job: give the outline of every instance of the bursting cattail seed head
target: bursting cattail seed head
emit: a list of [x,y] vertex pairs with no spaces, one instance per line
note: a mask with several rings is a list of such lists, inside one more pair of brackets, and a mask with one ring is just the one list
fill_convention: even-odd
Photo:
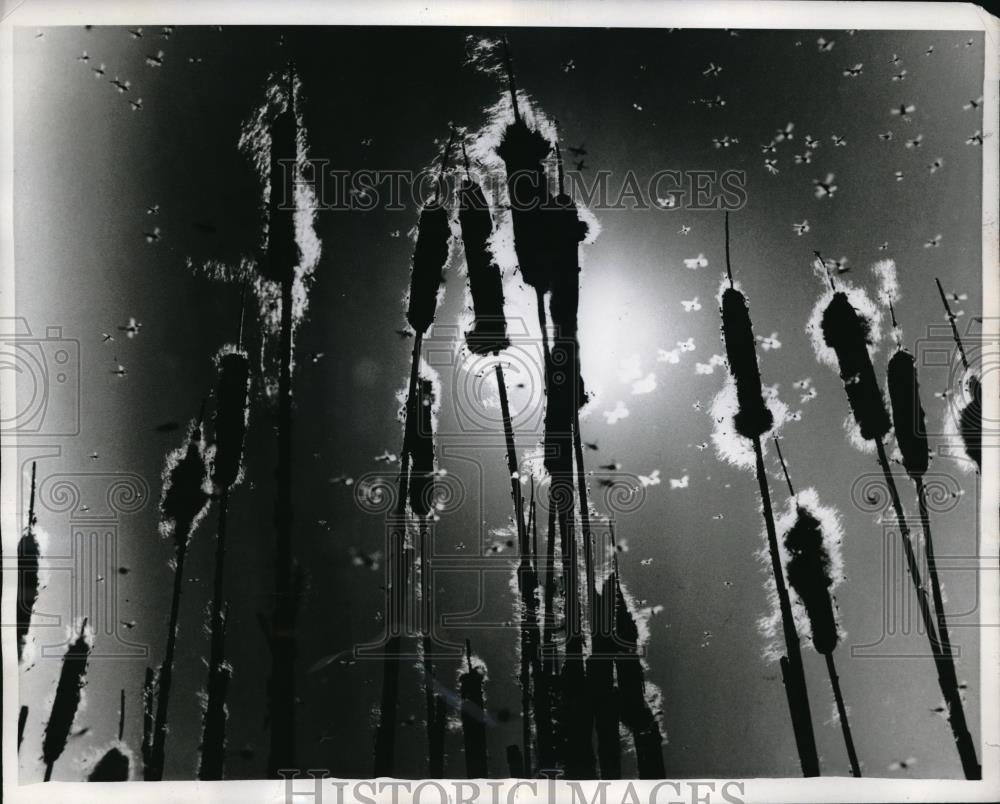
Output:
[[824,543],[824,536],[820,520],[804,507],[798,505],[794,522],[784,535],[784,545],[788,558],[786,566],[788,581],[804,607],[808,616],[813,644],[818,653],[827,654],[834,650],[839,640],[839,632],[830,587],[834,584],[830,572],[830,559]]
[[78,636],[70,645],[65,654],[49,719],[45,729],[43,741],[43,762],[50,767],[59,759],[65,749],[77,712],[81,705],[83,688],[86,682],[87,665],[93,642],[93,636],[87,626],[86,617],[82,622]]
[[434,390],[432,380],[420,379],[418,386],[418,394],[414,410],[414,419],[413,426],[408,428],[412,464],[409,487],[409,497],[411,509],[419,516],[427,516],[431,509],[431,499],[433,495],[434,473],[433,407],[435,402]]
[[891,424],[883,396],[877,381],[868,348],[872,340],[870,323],[855,308],[844,291],[836,291],[822,314],[820,325],[824,342],[835,353],[852,413],[859,427],[861,436],[866,440],[882,440],[889,431]]
[[24,531],[18,545],[17,624],[17,649],[19,663],[22,659],[33,612],[39,593],[40,546],[32,522]]
[[408,324],[419,334],[425,333],[433,322],[438,302],[438,292],[444,280],[443,270],[448,258],[450,234],[448,209],[442,204],[432,203],[424,207],[419,216],[417,238],[412,260],[407,317]]
[[116,744],[109,748],[101,757],[94,766],[87,778],[87,782],[129,782],[132,754],[124,744]]
[[967,457],[974,462],[980,472],[982,467],[981,461],[982,451],[982,385],[978,374],[970,370],[965,380],[965,387],[968,400],[967,404],[960,409],[958,419],[959,431]]
[[470,350],[475,354],[497,353],[509,344],[506,334],[507,325],[504,310],[504,297],[500,271],[489,250],[488,242],[493,232],[493,223],[486,197],[479,184],[467,178],[463,182],[460,192],[459,219],[469,278],[469,289],[472,297],[475,314],[475,322],[472,330],[466,333],[466,340]]
[[216,487],[226,489],[238,482],[241,473],[244,443],[249,413],[250,370],[248,357],[244,352],[233,350],[221,356],[218,362],[219,379],[215,425],[215,443],[211,461],[212,479]]
[[775,420],[763,397],[754,336],[746,300],[742,293],[733,287],[727,287],[722,293],[722,329],[730,371],[735,381],[738,403],[738,409],[735,415],[735,426],[738,433],[748,439],[758,437],[772,428]]
[[176,547],[185,547],[195,526],[207,510],[210,500],[206,487],[209,473],[205,455],[205,448],[201,420],[192,425],[186,445],[168,454],[164,474],[163,491],[160,504],[161,530],[165,535],[173,535]]
[[929,451],[924,412],[920,398],[915,358],[911,353],[899,348],[888,362],[887,383],[895,436],[907,473],[912,477],[922,476],[928,469]]
[[268,279],[281,282],[290,277],[299,259],[298,247],[295,236],[294,210],[295,186],[295,167],[297,163],[297,122],[292,109],[286,109],[275,118],[271,126],[270,183],[267,253],[263,262],[264,272]]

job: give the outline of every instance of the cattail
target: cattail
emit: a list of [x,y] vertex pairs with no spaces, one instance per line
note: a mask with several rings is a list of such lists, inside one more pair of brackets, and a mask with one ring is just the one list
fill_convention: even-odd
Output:
[[206,490],[208,474],[202,430],[202,423],[200,419],[191,426],[186,445],[174,451],[167,456],[160,507],[161,533],[173,536],[175,546],[178,550],[186,548],[195,527],[209,505],[210,497]]
[[87,777],[87,782],[125,782],[129,781],[131,759],[129,753],[122,747],[115,745],[108,749],[96,764]]
[[500,271],[488,247],[488,241],[493,231],[493,222],[488,203],[481,186],[470,178],[468,159],[465,155],[466,177],[463,181],[459,195],[460,205],[458,214],[475,316],[473,329],[466,333],[466,341],[470,350],[475,354],[497,353],[509,344],[506,334],[507,325],[504,310],[504,297]]
[[42,759],[46,767],[44,781],[50,781],[54,765],[64,751],[78,710],[82,701],[82,690],[86,682],[87,663],[93,644],[93,636],[87,628],[87,618],[83,618],[78,636],[66,651],[49,719],[44,732]]
[[184,564],[193,531],[209,507],[210,497],[206,490],[209,480],[209,468],[207,464],[201,418],[191,426],[186,446],[175,450],[167,456],[160,510],[162,533],[173,536],[175,546],[174,569],[174,585],[169,620],[166,650],[157,681],[157,703],[147,780],[162,780],[167,732],[167,717],[179,617],[180,600],[183,587]]
[[894,260],[882,260],[872,265],[872,271],[881,281],[880,296],[888,306],[892,323],[896,349],[887,366],[887,386],[895,438],[901,454],[904,467],[912,479],[926,474],[929,462],[929,453],[924,411],[920,398],[918,377],[915,357],[902,346],[902,331],[896,319],[895,306],[899,299],[899,289],[896,272],[896,266]]
[[19,710],[18,727],[18,752],[23,741],[24,732],[29,712],[29,707],[26,705],[22,705]]
[[853,306],[845,291],[835,291],[822,315],[821,326],[823,338],[827,346],[835,352],[850,407],[863,439],[881,441],[890,430],[891,424],[882,393],[877,382],[869,351],[872,339],[870,322]]
[[968,370],[964,382],[968,402],[960,408],[958,416],[958,428],[966,455],[974,463],[980,472],[982,468],[982,390],[980,378],[974,371]]
[[143,764],[144,779],[151,780],[152,750],[152,743],[154,727],[154,714],[156,698],[155,689],[155,673],[153,668],[147,667],[145,671],[145,676],[141,696],[143,717],[142,722],[142,732],[141,753]]
[[[735,387],[736,408],[731,419],[737,435],[751,442],[753,447],[753,463],[758,483],[767,537],[768,551],[778,601],[786,654],[782,659],[786,697],[803,775],[809,777],[819,775],[819,763],[800,648],[781,562],[767,476],[763,460],[762,435],[775,427],[774,415],[764,399],[757,359],[755,339],[746,299],[734,284],[730,258],[729,213],[725,212],[725,234],[727,279],[729,286],[722,291],[720,308],[723,334],[731,378],[729,388]],[[725,388],[712,408],[726,404]],[[713,438],[720,450],[726,439],[720,433],[718,439],[714,433]]]
[[123,742],[125,709],[125,692],[123,688],[120,697],[120,703],[119,722],[117,740],[102,756],[94,766],[87,778],[87,782],[123,782],[129,780],[132,757],[132,753]]
[[[419,216],[417,238],[412,260],[407,316],[407,321],[416,333],[424,334],[433,322],[438,302],[438,292],[444,280],[443,271],[448,258],[450,237],[449,211],[446,204],[440,203],[437,196],[424,206]],[[443,180],[452,141],[450,136],[442,157],[439,181]]]
[[519,113],[515,78],[508,45],[504,38],[504,58],[515,121],[505,129],[501,142],[497,148],[497,153],[505,163],[516,254],[520,271],[525,282],[539,293],[547,292],[550,283],[552,267],[550,263],[548,221],[545,211],[551,209],[551,199],[548,192],[543,161],[551,151],[551,145],[541,133],[528,128]]
[[211,462],[212,480],[217,488],[228,489],[237,482],[241,472],[245,437],[247,429],[249,410],[250,370],[248,355],[239,349],[224,353],[218,360],[219,379],[214,427],[214,449]]
[[461,718],[464,740],[467,779],[488,778],[485,724],[485,700],[484,687],[486,678],[484,666],[480,663],[473,663],[470,640],[466,640],[466,650],[467,670],[459,675],[459,684],[461,700]]
[[730,261],[729,238],[729,215],[725,212],[726,260],[729,287],[722,291],[721,302],[722,330],[730,372],[736,383],[738,409],[734,417],[736,431],[745,438],[752,439],[760,436],[770,430],[774,422],[773,416],[763,397],[756,350],[756,342],[746,300],[743,294],[734,286]]
[[766,405],[763,397],[753,331],[745,296],[732,286],[722,292],[722,328],[729,368],[735,380],[739,408],[733,418],[737,432],[745,438],[759,437],[771,429],[774,419],[771,411]]
[[[908,525],[883,442],[891,426],[882,393],[876,379],[868,348],[878,340],[875,331],[878,314],[861,292],[851,291],[857,304],[870,309],[859,311],[846,291],[834,289],[832,279],[827,275],[833,291],[825,308],[820,312],[825,296],[814,310],[810,326],[820,359],[830,359],[822,350],[822,345],[833,352],[847,393],[850,406],[862,438],[873,442],[893,506],[909,574],[917,599],[920,615],[934,658],[940,687],[948,707],[950,725],[966,778],[981,779],[981,768],[966,720],[957,682],[953,658],[942,646],[912,542]],[[825,268],[821,258],[817,252],[817,266]]]
[[638,654],[639,633],[637,624],[629,609],[616,575],[613,581],[615,605],[615,634],[619,649],[614,658],[619,693],[621,721],[632,734],[635,749],[638,775],[640,779],[662,779],[666,776],[662,754],[663,737],[655,717],[646,700],[644,674]]
[[28,519],[28,523],[18,543],[17,625],[17,642],[18,662],[22,660],[28,632],[30,627],[33,610],[39,594],[39,570],[40,546],[35,534],[36,517],[34,512],[36,485],[36,465],[33,461]]
[[298,124],[293,104],[294,92],[294,75],[290,65],[288,78],[289,84],[289,95],[287,107],[275,117],[270,127],[271,144],[270,159],[270,187],[267,253],[263,265],[266,277],[277,282],[288,282],[299,259],[298,245],[295,236],[295,201]]
[[929,462],[929,451],[924,412],[920,398],[918,378],[915,357],[908,351],[900,347],[889,360],[887,371],[887,383],[892,415],[894,434],[907,472],[913,479],[926,473]]
[[420,379],[419,394],[415,410],[416,415],[413,427],[409,432],[412,463],[409,485],[409,493],[410,507],[417,516],[426,517],[430,512],[433,493],[435,471],[434,467],[433,410],[435,403],[434,388],[431,380]]
[[227,710],[225,701],[232,670],[226,661],[224,644],[226,617],[224,610],[224,592],[227,512],[230,488],[242,475],[242,460],[245,436],[249,414],[249,361],[245,353],[238,349],[224,353],[219,362],[219,383],[215,424],[215,444],[212,456],[212,480],[221,491],[219,506],[219,521],[216,540],[215,572],[211,613],[211,645],[209,661],[209,673],[204,714],[200,764],[198,778],[202,780],[222,779],[223,771]]
[[840,636],[833,600],[830,591],[833,581],[830,574],[830,559],[824,540],[821,522],[807,508],[797,504],[794,522],[784,536],[784,544],[788,557],[786,568],[789,583],[804,606],[809,619],[811,638],[817,652],[823,654],[831,653],[837,646]]

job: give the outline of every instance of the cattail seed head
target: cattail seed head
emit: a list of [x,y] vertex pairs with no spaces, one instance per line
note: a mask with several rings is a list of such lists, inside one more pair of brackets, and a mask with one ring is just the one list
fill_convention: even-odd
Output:
[[434,424],[433,409],[435,402],[434,386],[431,380],[421,379],[418,385],[418,394],[414,409],[414,419],[413,426],[407,428],[412,462],[409,487],[409,497],[411,509],[419,516],[426,516],[430,513],[434,482]]
[[18,543],[17,625],[17,641],[18,661],[22,660],[33,611],[39,594],[39,586],[40,546],[32,523],[25,529]]
[[448,211],[444,205],[432,203],[424,207],[419,216],[417,238],[412,260],[407,316],[407,321],[417,334],[425,333],[433,322],[438,302],[438,292],[444,280],[443,270],[448,258],[450,234]]
[[205,454],[205,446],[202,431],[202,424],[200,420],[192,424],[186,444],[168,454],[163,475],[163,490],[160,503],[161,531],[164,535],[172,535],[178,548],[185,547],[195,527],[208,508],[211,498],[206,490],[209,472]]
[[297,122],[294,114],[289,108],[276,116],[271,126],[270,183],[267,253],[263,265],[265,274],[269,279],[280,282],[290,277],[299,259],[298,247],[295,236],[294,209],[296,164],[297,160]]
[[553,148],[542,134],[529,128],[519,121],[507,127],[497,150],[506,167],[508,192],[514,236],[514,244],[520,270],[526,284],[540,291],[548,291],[551,280],[549,215],[551,204],[543,162]]
[[738,403],[738,409],[735,415],[735,426],[738,433],[749,440],[758,437],[772,428],[775,420],[763,397],[754,336],[746,300],[742,293],[733,287],[727,287],[722,293],[722,329],[730,371],[735,380]]
[[889,431],[891,425],[883,396],[877,381],[868,348],[872,340],[871,328],[867,319],[857,311],[844,291],[836,291],[823,312],[820,325],[824,342],[836,355],[851,410],[865,440],[882,440]]
[[218,362],[219,376],[215,422],[215,444],[211,459],[212,480],[217,488],[226,489],[238,482],[242,469],[243,449],[249,414],[250,369],[248,357],[245,352],[233,350],[222,355]]
[[131,762],[131,753],[125,745],[119,743],[109,748],[101,757],[94,766],[87,778],[87,782],[129,782]]
[[981,460],[982,454],[982,387],[979,375],[970,370],[967,374],[965,382],[966,393],[969,400],[965,406],[960,409],[958,419],[959,431],[967,457],[975,463],[980,472],[982,468]]
[[804,606],[809,619],[812,641],[817,652],[824,654],[832,652],[838,643],[839,636],[830,589],[833,582],[830,575],[830,560],[825,548],[821,523],[809,510],[799,506],[794,523],[784,536],[784,546],[788,557],[786,568],[789,583]]
[[475,322],[472,330],[466,333],[466,340],[470,350],[476,354],[496,353],[508,345],[506,330],[507,325],[504,312],[504,297],[500,272],[489,250],[488,241],[493,231],[493,223],[486,197],[480,185],[469,178],[463,182],[460,192],[459,220],[469,278],[469,286],[475,313]]
[[43,761],[48,766],[54,765],[65,749],[78,710],[82,700],[82,690],[86,682],[87,665],[93,642],[93,636],[87,625],[87,619],[84,617],[78,636],[70,645],[65,654],[49,719],[45,729],[43,741]]
[[912,478],[921,476],[928,470],[929,452],[924,412],[920,398],[917,371],[914,355],[903,349],[898,349],[889,361],[887,372],[887,383],[896,441],[902,455],[904,468]]

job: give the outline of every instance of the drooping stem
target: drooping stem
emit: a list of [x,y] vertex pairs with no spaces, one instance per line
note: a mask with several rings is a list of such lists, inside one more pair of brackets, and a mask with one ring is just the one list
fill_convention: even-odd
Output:
[[858,778],[862,776],[845,705],[832,652],[828,652],[825,656],[827,668],[838,712],[838,716],[853,776]]
[[937,672],[939,685],[949,712],[948,718],[966,779],[981,779],[981,767],[977,758],[975,745],[969,731],[958,687],[957,677],[952,655],[944,651],[931,611],[926,588],[922,580],[918,563],[913,548],[909,529],[883,444],[880,439],[875,439],[878,457],[890,495],[900,534],[909,573],[916,592],[922,623],[927,633]]
[[922,476],[918,475],[914,478],[925,545],[928,572],[931,582],[932,594],[938,631],[938,636],[942,652],[948,655],[952,655],[950,641],[950,636],[936,562],[928,510],[926,500],[926,490],[924,486]]
[[790,713],[803,775],[807,777],[820,776],[820,771],[798,635],[795,626],[779,553],[775,526],[762,450],[759,437],[754,437],[753,442],[756,458],[756,470],[760,491],[773,573],[779,604],[787,655],[781,663]]

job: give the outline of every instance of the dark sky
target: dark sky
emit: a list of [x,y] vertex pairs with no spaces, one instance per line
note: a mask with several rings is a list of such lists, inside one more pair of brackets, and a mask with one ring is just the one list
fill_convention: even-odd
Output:
[[[868,655],[851,658],[851,648],[880,640],[885,608],[882,525],[851,502],[852,483],[878,466],[845,438],[846,399],[836,373],[817,362],[804,326],[823,287],[811,270],[812,251],[848,260],[845,278],[875,294],[871,263],[891,256],[899,272],[898,316],[909,348],[928,336],[949,349],[933,276],[961,295],[962,331],[980,311],[981,149],[965,142],[982,127],[981,109],[962,107],[982,94],[983,36],[961,32],[565,30],[520,29],[509,32],[520,85],[559,126],[565,143],[586,147],[584,176],[610,170],[613,187],[630,170],[644,183],[659,170],[745,170],[746,206],[731,215],[733,270],[747,295],[758,336],[776,334],[781,348],[760,351],[763,378],[802,419],[785,425],[783,446],[797,487],[811,487],[843,516],[845,580],[837,593],[847,639],[836,654],[860,756],[869,775],[957,776],[960,772],[929,659],[889,658],[926,647],[923,635],[895,634]],[[81,433],[57,442],[61,454],[39,461],[39,474],[133,472],[147,480],[153,500],[121,523],[119,618],[137,623],[126,635],[161,656],[170,591],[170,546],[156,535],[156,505],[164,456],[183,436],[154,430],[165,421],[187,422],[214,385],[213,354],[236,336],[240,288],[191,271],[187,260],[236,262],[259,242],[258,177],[237,146],[242,126],[263,99],[267,77],[291,55],[300,73],[310,154],[340,169],[418,170],[435,159],[450,122],[475,129],[503,91],[496,79],[464,64],[468,29],[262,28],[146,28],[139,40],[122,27],[15,31],[15,243],[17,308],[36,332],[54,324],[81,344]],[[580,335],[584,377],[595,395],[582,426],[590,468],[618,460],[626,473],[659,478],[639,510],[618,520],[623,582],[643,607],[663,606],[649,617],[648,679],[663,692],[667,776],[794,776],[799,770],[777,664],[766,660],[757,621],[769,611],[757,551],[763,544],[754,477],[719,461],[710,447],[709,402],[722,386],[725,368],[703,375],[694,368],[722,351],[715,298],[724,261],[721,212],[651,209],[593,210],[602,232],[583,252]],[[404,381],[411,341],[399,338],[416,207],[400,211],[320,211],[314,224],[324,247],[297,344],[295,388],[295,552],[310,575],[300,629],[301,669],[381,633],[382,574],[352,563],[352,550],[383,550],[380,519],[358,510],[350,489],[329,479],[386,470],[373,456],[399,450],[396,392]],[[229,776],[260,777],[265,764],[264,686],[269,657],[255,617],[270,611],[275,411],[257,394],[251,413],[245,481],[232,495],[229,577],[232,663]],[[344,777],[368,776],[380,672],[362,661],[301,675],[299,762]],[[434,535],[439,550],[465,556],[507,524],[510,506],[498,433],[462,435],[457,372],[442,363],[439,463],[470,490],[464,506],[442,518]],[[194,536],[183,608],[166,778],[194,778],[207,645],[201,627],[210,590],[214,512]],[[131,701],[126,740],[137,748],[143,660],[102,661],[92,667],[81,736],[56,768],[55,779],[79,778],[78,762],[112,737],[121,686]],[[462,629],[489,668],[490,770],[504,776],[503,749],[519,735],[514,629]],[[975,549],[976,477],[942,456],[931,465],[967,493],[934,522],[939,555],[971,555]],[[971,722],[978,734],[978,650],[969,612],[977,603],[971,574],[945,576]],[[824,773],[848,773],[822,659],[809,648],[804,653]],[[22,696],[33,705],[21,757],[22,779],[40,779],[41,702],[53,687],[59,664],[44,659],[23,677]],[[406,670],[401,714],[419,725],[399,729],[400,775],[419,776],[425,766],[419,676]],[[447,356],[464,303],[464,277],[451,269],[432,341]],[[920,375],[929,420],[939,434],[949,371],[929,366]],[[474,578],[468,574],[442,580],[439,601],[454,613],[476,607]],[[501,624],[512,615],[508,573],[490,579],[482,618]],[[60,548],[68,544],[69,520],[41,510],[40,524]],[[65,611],[68,592],[55,576],[39,602],[44,611]],[[508,277],[509,314],[533,310],[516,277]],[[448,767],[462,775],[460,733],[447,736]],[[690,337],[696,346],[675,364],[656,359]],[[836,195],[817,200],[813,181],[835,173]],[[768,155],[760,149],[791,121],[793,136]],[[115,329],[132,315],[144,325],[133,340]],[[881,377],[893,343],[886,335],[874,360]],[[916,513],[912,485],[897,474],[906,510]],[[804,402],[794,383],[808,378],[818,395]],[[612,424],[604,414],[622,401],[630,415]],[[522,431],[519,451],[533,449],[538,435]],[[901,103],[916,106],[905,121],[889,112]],[[911,756],[919,761],[906,772],[889,767]],[[117,76],[132,83],[122,95],[108,81]],[[708,265],[690,271],[683,261],[701,255]],[[162,68],[144,61],[163,49]],[[143,239],[157,225],[159,242]]]

